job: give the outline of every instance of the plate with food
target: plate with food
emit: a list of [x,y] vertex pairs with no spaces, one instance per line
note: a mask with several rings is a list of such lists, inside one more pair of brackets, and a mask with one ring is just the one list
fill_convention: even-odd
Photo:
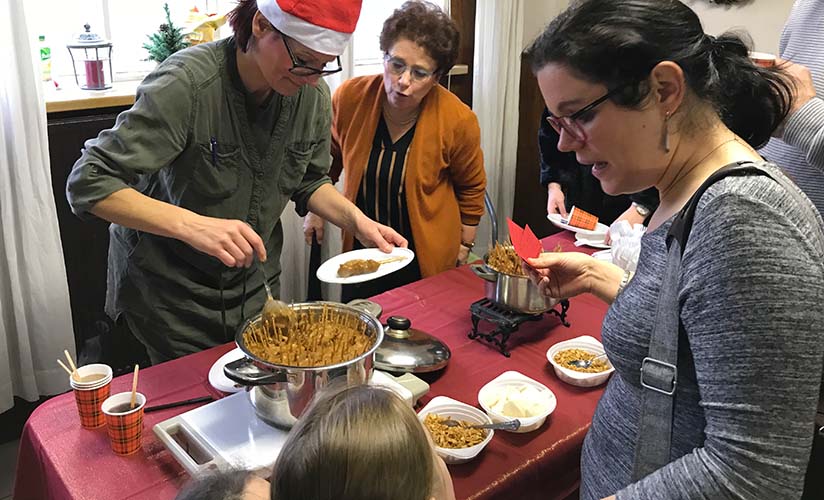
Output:
[[562,229],[569,230],[586,237],[592,239],[605,236],[609,229],[609,227],[602,223],[598,222],[594,230],[589,230],[569,225],[567,219],[563,218],[561,215],[556,213],[557,214],[547,214],[547,219],[554,225]]
[[318,279],[328,283],[351,284],[363,282],[378,278],[399,270],[411,263],[415,257],[413,251],[407,248],[396,247],[389,253],[385,253],[376,248],[365,248],[340,254],[329,259],[319,267],[316,274]]

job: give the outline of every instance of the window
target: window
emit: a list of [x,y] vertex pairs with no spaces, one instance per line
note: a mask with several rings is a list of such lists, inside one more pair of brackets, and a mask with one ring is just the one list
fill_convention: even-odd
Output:
[[[48,13],[36,16],[32,19],[33,36],[44,35],[52,54],[52,76],[60,83],[75,79],[67,46],[80,33],[84,31],[83,25],[89,23],[92,31],[112,42],[112,64],[115,81],[139,79],[154,68],[156,62],[147,60],[148,54],[141,46],[148,41],[147,35],[157,32],[161,23],[165,23],[164,2],[169,4],[172,20],[176,26],[183,27],[191,8],[196,7],[203,13],[221,12],[228,11],[235,3],[231,0],[142,0],[138,2],[130,0],[29,0],[33,8],[30,12]],[[230,34],[230,29],[224,26],[218,36]],[[78,71],[82,73],[83,69],[78,66]]]

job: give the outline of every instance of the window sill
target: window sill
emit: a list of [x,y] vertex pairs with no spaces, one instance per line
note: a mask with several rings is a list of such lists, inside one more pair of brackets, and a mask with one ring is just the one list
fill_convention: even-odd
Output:
[[56,89],[52,81],[43,82],[43,87],[47,113],[93,109],[118,106],[129,106],[135,103],[136,88],[142,80],[119,81],[113,83],[112,88],[98,91],[84,90],[78,87],[73,80],[69,81],[63,79],[67,84]]

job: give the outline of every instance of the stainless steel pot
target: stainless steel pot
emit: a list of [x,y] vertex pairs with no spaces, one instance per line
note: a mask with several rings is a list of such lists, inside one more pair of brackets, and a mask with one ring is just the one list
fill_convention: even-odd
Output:
[[367,326],[366,334],[373,339],[373,343],[367,352],[351,360],[334,365],[315,367],[294,367],[270,363],[255,356],[247,348],[244,341],[244,331],[260,321],[260,314],[248,320],[237,331],[235,341],[246,357],[226,365],[223,371],[229,379],[246,387],[250,401],[259,418],[276,427],[291,428],[320,390],[332,384],[357,385],[367,383],[372,375],[375,351],[384,338],[383,326],[375,317],[365,312],[343,304],[330,302],[313,302],[289,305],[294,310],[320,314],[324,306],[337,312],[354,316]]
[[507,309],[530,314],[535,314],[547,311],[553,308],[559,301],[558,299],[550,298],[543,295],[538,288],[529,278],[501,273],[493,269],[486,264],[475,264],[470,266],[471,270],[479,277],[485,280],[485,297],[491,301]]

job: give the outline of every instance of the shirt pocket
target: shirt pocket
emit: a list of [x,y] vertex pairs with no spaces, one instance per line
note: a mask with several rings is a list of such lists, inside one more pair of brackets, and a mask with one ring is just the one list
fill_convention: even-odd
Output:
[[199,153],[196,157],[195,164],[191,176],[190,188],[203,197],[211,199],[226,199],[238,190],[238,183],[240,152],[237,146],[221,144],[213,149],[211,144],[198,144]]
[[315,150],[316,143],[308,142],[297,142],[289,145],[286,150],[279,183],[281,191],[285,194],[291,196],[295,192],[302,181],[305,175]]

